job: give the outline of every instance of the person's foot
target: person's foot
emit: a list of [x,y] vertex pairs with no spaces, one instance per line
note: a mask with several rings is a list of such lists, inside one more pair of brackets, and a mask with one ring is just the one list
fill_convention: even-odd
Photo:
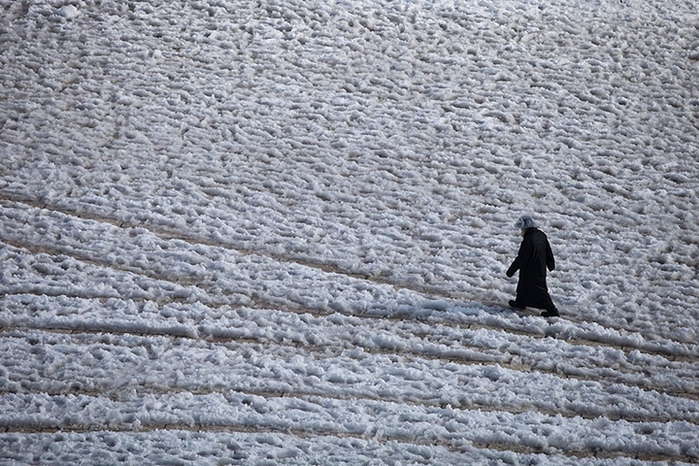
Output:
[[551,310],[548,310],[541,313],[541,316],[544,317],[557,317],[559,316],[559,312],[555,309]]
[[510,307],[517,309],[524,309],[527,307],[523,305],[514,300],[510,300],[508,304],[509,304]]

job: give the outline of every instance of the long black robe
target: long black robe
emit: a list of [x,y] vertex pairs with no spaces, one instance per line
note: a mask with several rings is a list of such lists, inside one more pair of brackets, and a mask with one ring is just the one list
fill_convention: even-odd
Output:
[[546,281],[547,269],[551,271],[555,269],[554,257],[546,235],[536,228],[529,228],[525,232],[517,257],[507,271],[507,276],[511,278],[519,269],[519,279],[516,292],[517,293],[516,302],[524,306],[548,310],[556,310],[548,291]]

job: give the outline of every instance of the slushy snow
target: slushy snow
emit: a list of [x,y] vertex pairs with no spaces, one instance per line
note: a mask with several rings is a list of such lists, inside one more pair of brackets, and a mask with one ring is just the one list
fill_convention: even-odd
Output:
[[[699,463],[699,11],[694,3],[651,0],[376,1],[219,0],[126,2],[91,0],[0,2],[0,464],[432,464],[650,465]],[[549,276],[549,289],[562,318],[544,319],[535,310],[514,311],[502,306],[513,298],[517,280],[504,277],[521,241],[514,223],[521,214],[532,214],[550,239],[558,267]]]

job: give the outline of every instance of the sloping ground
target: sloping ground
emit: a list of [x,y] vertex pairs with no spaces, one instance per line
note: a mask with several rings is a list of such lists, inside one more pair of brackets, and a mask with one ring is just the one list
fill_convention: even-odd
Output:
[[[699,462],[699,351],[696,328],[699,299],[699,180],[699,33],[696,6],[661,2],[459,3],[133,2],[82,1],[70,6],[49,2],[0,2],[0,131],[0,358],[0,459],[16,463],[251,464],[427,463],[652,464]],[[534,212],[551,238],[559,266],[548,282],[564,318],[550,320],[501,308],[515,288],[503,275],[518,246],[512,223],[522,212]]]
[[[210,462],[290,455],[301,463],[339,454],[334,461],[382,458],[405,461],[450,462],[546,456],[552,464],[607,458],[672,461],[697,459],[696,431],[699,418],[698,347],[658,338],[650,344],[640,336],[563,320],[549,325],[537,317],[445,299],[434,299],[431,295],[215,245],[164,237],[141,227],[125,227],[7,201],[3,205],[4,268],[3,331],[3,450],[9,458],[65,461],[88,449],[93,460],[188,458],[190,442],[208,444]],[[150,442],[161,444],[169,439],[164,452],[150,451]]]

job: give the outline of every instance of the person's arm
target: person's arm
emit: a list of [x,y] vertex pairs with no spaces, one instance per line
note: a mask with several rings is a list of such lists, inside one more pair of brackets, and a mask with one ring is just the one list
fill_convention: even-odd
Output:
[[531,240],[529,238],[525,238],[522,242],[519,249],[517,256],[505,274],[509,277],[512,277],[522,266],[529,258],[531,256],[532,248]]
[[546,244],[546,264],[549,271],[553,271],[555,268],[555,262],[551,247],[547,239]]

